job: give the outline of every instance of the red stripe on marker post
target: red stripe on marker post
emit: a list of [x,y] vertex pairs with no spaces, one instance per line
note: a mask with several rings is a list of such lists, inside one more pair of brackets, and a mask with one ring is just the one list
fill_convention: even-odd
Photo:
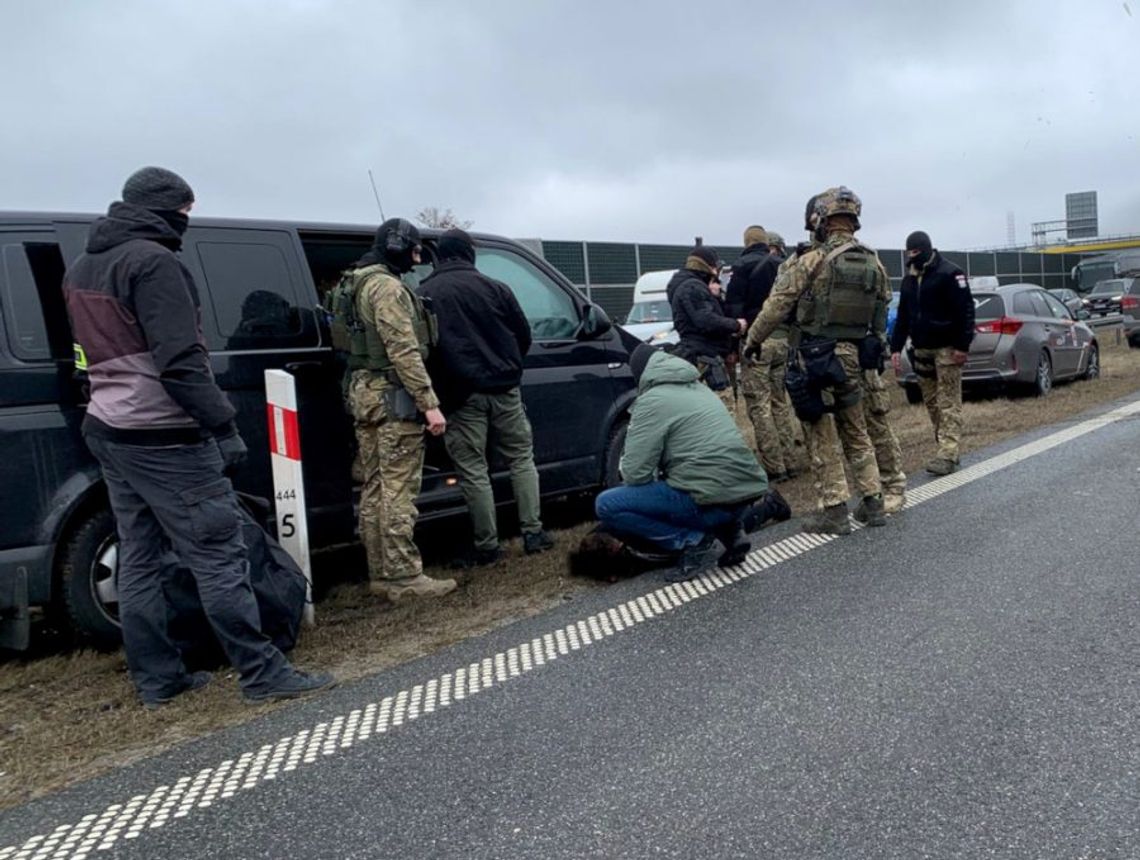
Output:
[[271,453],[279,455],[295,461],[301,461],[300,437],[297,412],[268,402],[267,407],[268,424],[271,432],[269,440]]

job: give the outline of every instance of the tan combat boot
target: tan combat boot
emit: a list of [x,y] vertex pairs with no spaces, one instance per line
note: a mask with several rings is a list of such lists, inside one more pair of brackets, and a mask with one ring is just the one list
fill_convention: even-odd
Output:
[[905,506],[907,499],[905,492],[891,492],[885,493],[883,498],[884,506],[884,512],[888,515],[894,514],[900,512]]
[[841,503],[823,509],[820,513],[806,520],[802,530],[809,533],[847,535],[851,534],[853,530],[848,517],[848,510],[846,504]]
[[372,594],[384,597],[392,603],[398,603],[406,597],[441,597],[456,589],[458,583],[453,579],[446,579],[438,580],[421,574],[414,577],[396,580],[384,580],[371,582],[369,587]]

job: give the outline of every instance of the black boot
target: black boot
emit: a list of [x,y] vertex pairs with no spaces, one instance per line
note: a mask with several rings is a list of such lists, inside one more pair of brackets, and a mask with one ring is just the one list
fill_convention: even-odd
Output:
[[887,525],[883,500],[881,496],[865,496],[853,514],[854,518],[868,527],[881,527]]
[[717,530],[715,534],[716,538],[724,547],[724,551],[717,560],[718,567],[729,567],[737,565],[743,562],[751,548],[751,543],[742,535],[740,523],[734,521],[730,524]]
[[710,551],[714,543],[714,536],[708,533],[698,544],[685,548],[677,566],[665,573],[665,581],[673,583],[685,582],[691,580],[712,567]]
[[749,507],[742,519],[742,525],[744,532],[749,534],[770,523],[787,521],[791,516],[791,509],[787,502],[777,490],[769,489],[760,500]]

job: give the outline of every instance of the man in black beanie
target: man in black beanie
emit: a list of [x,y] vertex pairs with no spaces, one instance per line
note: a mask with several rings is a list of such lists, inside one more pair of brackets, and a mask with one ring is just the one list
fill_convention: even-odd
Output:
[[455,466],[474,527],[474,547],[456,563],[467,567],[492,564],[501,557],[494,498],[489,474],[488,447],[508,464],[526,553],[539,553],[554,546],[551,539],[543,529],[540,514],[539,479],[534,460],[532,432],[520,392],[524,358],[532,343],[531,327],[509,286],[485,276],[476,267],[476,251],[470,236],[461,229],[450,229],[442,234],[437,245],[438,262],[433,273],[419,286],[420,297],[429,302],[438,320],[439,342],[427,365],[448,423],[444,444]]
[[940,255],[925,232],[916,230],[906,238],[907,272],[902,282],[897,319],[891,338],[892,361],[896,374],[901,372],[901,352],[910,337],[912,363],[935,434],[937,452],[924,468],[933,475],[948,475],[958,468],[962,427],[961,388],[962,366],[967,360],[974,333],[974,305],[967,278],[961,269]]
[[728,316],[719,298],[713,293],[711,284],[718,277],[719,259],[714,249],[698,244],[688,254],[684,267],[678,270],[667,285],[666,294],[672,309],[674,325],[680,339],[673,352],[696,366],[702,381],[716,392],[731,414],[735,415],[734,388],[730,374],[735,372],[735,365],[729,366],[724,359],[735,349],[735,339],[746,330],[746,321]]
[[332,684],[332,676],[299,673],[262,632],[258,607],[251,587],[237,499],[228,477],[242,466],[248,452],[234,423],[235,409],[214,381],[199,318],[199,294],[190,272],[177,257],[195,197],[189,185],[173,171],[147,166],[127,179],[121,197],[90,229],[85,253],[67,270],[63,285],[74,338],[77,369],[87,371],[91,396],[82,430],[88,446],[101,466],[120,541],[117,579],[121,627],[130,675],[145,706],[155,708],[210,681],[209,672],[188,673],[169,634],[162,576],[167,541],[194,576],[205,614],[238,675],[246,699],[256,701],[295,697]]

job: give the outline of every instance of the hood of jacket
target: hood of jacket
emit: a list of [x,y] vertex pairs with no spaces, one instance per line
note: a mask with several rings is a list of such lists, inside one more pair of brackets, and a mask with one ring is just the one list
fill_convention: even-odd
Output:
[[139,206],[122,202],[115,202],[109,207],[107,215],[96,220],[90,228],[86,249],[88,253],[100,253],[133,240],[148,240],[156,242],[174,251],[180,250],[182,243],[181,236],[158,214]]
[[638,388],[639,393],[643,393],[653,387],[661,385],[684,385],[696,383],[700,377],[696,367],[687,361],[662,350],[651,356],[642,374]]

